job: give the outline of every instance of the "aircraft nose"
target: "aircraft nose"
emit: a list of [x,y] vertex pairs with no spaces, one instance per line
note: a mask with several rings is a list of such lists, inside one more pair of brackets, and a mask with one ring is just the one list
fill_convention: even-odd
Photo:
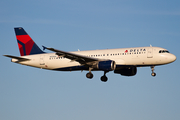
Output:
[[176,56],[172,54],[171,54],[170,58],[171,62],[174,62],[176,60]]

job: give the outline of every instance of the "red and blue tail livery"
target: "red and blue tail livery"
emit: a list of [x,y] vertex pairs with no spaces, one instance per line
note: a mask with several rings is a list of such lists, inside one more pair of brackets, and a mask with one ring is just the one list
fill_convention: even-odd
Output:
[[19,49],[21,56],[31,55],[35,54],[39,54],[44,53],[31,38],[22,27],[17,27],[19,28],[14,28],[18,44]]

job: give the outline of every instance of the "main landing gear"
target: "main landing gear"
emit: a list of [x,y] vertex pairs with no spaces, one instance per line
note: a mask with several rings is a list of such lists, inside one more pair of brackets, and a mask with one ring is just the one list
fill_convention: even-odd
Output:
[[[106,77],[106,73],[109,71],[104,71],[104,74],[101,78],[102,83],[103,82],[107,82],[108,78]],[[91,70],[94,68],[89,68],[89,71],[86,75],[87,78],[92,79],[93,77],[93,73],[92,75]]]
[[154,78],[156,75],[157,74],[153,71],[155,70],[154,67],[156,66],[151,66],[151,69],[152,73],[151,74]]
[[86,74],[86,76],[87,78],[92,79],[93,78],[93,74],[90,72]]
[[108,78],[106,77],[106,73],[108,72],[104,71],[104,74],[101,78],[102,83],[103,82],[107,82]]
[[94,68],[89,68],[89,71],[86,75],[87,78],[92,79],[93,77],[93,73],[92,75],[91,70]]

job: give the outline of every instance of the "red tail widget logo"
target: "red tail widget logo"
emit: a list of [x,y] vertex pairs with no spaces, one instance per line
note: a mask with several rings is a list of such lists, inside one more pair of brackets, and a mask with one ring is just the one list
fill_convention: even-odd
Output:
[[14,28],[15,30],[17,40],[19,49],[21,56],[36,54],[39,54],[44,53],[36,44],[26,32],[23,28],[19,27],[20,28]]

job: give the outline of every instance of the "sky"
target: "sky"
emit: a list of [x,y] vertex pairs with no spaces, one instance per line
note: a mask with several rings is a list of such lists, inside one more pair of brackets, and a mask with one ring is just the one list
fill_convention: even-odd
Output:
[[[131,120],[180,120],[180,74],[179,70],[180,64],[179,60],[180,56],[179,52],[180,38],[180,0],[86,0],[33,0],[0,0],[0,38],[1,42],[0,49],[0,74],[0,120],[79,120]],[[10,62],[10,59],[3,56],[5,54],[20,56],[14,32],[14,27],[23,27],[32,38],[40,47],[43,45],[65,51],[104,49],[151,46],[150,45],[165,48],[178,57],[174,63],[155,67],[156,77],[152,77],[150,67],[138,68],[136,76],[127,77],[111,72],[107,73],[108,81],[104,84],[100,79],[104,72],[93,72],[94,78],[90,80],[86,78],[87,71],[65,72],[50,71],[21,65]]]

